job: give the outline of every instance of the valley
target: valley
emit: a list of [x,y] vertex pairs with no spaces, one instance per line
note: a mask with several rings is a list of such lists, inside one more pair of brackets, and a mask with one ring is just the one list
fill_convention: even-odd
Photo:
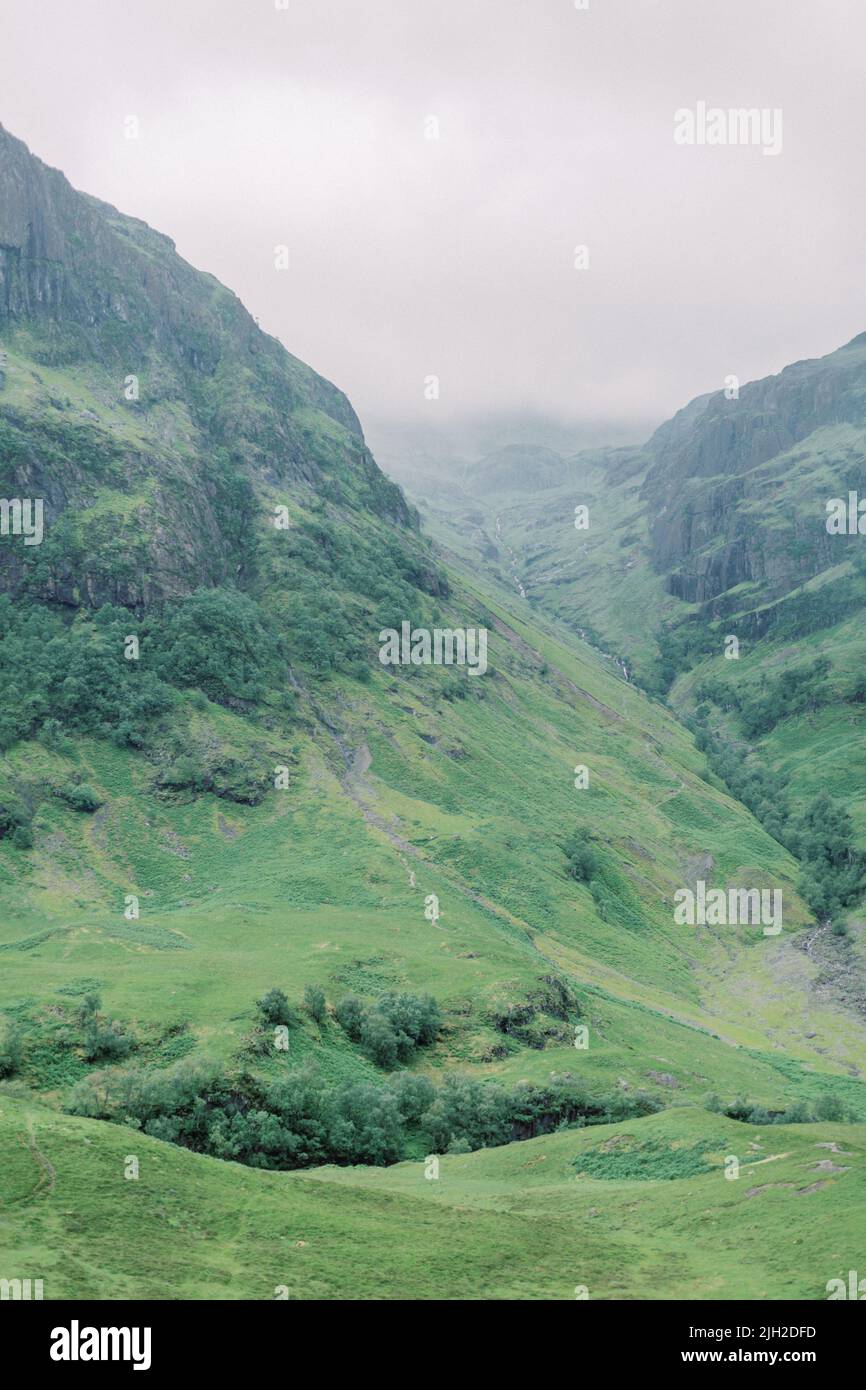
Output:
[[[866,1108],[861,853],[866,847],[860,756],[863,566],[852,546],[828,547],[824,501],[860,479],[865,341],[743,390],[737,403],[701,397],[640,448],[500,451],[458,482],[402,488],[379,470],[348,399],[260,330],[230,290],[183,262],[167,237],[76,190],[0,127],[0,462],[4,494],[44,498],[44,539],[0,536],[0,1278],[42,1278],[47,1298],[818,1299],[862,1259]],[[746,891],[785,912],[680,922],[677,903],[702,889],[726,902]],[[737,663],[723,656],[728,633],[741,637]],[[834,805],[820,809],[830,769]]]

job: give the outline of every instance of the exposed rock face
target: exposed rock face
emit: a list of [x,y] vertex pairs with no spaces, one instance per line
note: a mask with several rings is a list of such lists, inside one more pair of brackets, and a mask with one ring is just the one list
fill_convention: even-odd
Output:
[[154,350],[164,353],[181,373],[188,371],[213,378],[229,352],[275,393],[274,407],[314,406],[360,437],[358,418],[343,393],[287,353],[276,340],[261,332],[238,298],[209,275],[194,270],[176,254],[174,243],[139,220],[121,214],[111,206],[74,190],[62,173],[43,164],[0,126],[0,329],[28,318],[50,333],[51,325],[68,329],[62,348],[65,360],[114,359],[131,371]]
[[[243,580],[249,565],[247,535],[261,520],[262,496],[315,498],[333,507],[358,507],[401,529],[418,524],[400,489],[384,477],[366,447],[358,418],[345,396],[262,331],[234,294],[178,257],[171,239],[72,187],[62,173],[48,167],[0,126],[0,348],[8,351],[8,362],[0,364],[0,491],[4,497],[39,497],[45,500],[46,542],[36,551],[0,544],[0,587],[63,603],[122,603],[136,608],[208,583]],[[125,384],[134,376],[138,397],[125,397]]]
[[[778,375],[741,387],[738,399],[727,399],[724,392],[698,398],[657,431],[646,447],[652,459],[642,493],[648,507],[654,566],[669,573],[669,590],[689,602],[709,603],[718,612],[725,606],[714,601],[743,583],[759,586],[765,602],[840,561],[845,538],[827,535],[825,499],[866,481],[862,434],[866,424],[866,333],[826,358],[796,363]],[[812,495],[794,483],[801,447],[831,469],[813,468]]]

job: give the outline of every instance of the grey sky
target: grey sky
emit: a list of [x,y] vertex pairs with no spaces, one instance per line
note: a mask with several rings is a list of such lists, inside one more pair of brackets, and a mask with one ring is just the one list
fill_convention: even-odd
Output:
[[[348,392],[362,418],[392,416],[422,421],[479,411],[540,411],[568,418],[663,418],[696,393],[720,387],[729,372],[748,379],[835,347],[866,328],[865,6],[861,0],[591,0],[588,12],[568,0],[292,0],[284,11],[268,0],[2,0],[0,120],[75,183],[173,236],[182,255],[233,287],[266,329]],[[784,149],[776,159],[756,147],[680,147],[673,142],[674,111],[697,104],[782,108]],[[439,402],[424,401],[423,380],[430,373],[442,381]],[[274,270],[274,246],[290,246],[290,271]],[[577,244],[590,247],[590,270],[573,269]],[[124,118],[140,119],[140,139],[125,139]],[[429,115],[439,119],[440,139],[424,138]]]

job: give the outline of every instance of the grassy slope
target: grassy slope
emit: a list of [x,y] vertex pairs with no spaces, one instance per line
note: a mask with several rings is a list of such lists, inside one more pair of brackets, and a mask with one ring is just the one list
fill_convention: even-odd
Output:
[[[434,1073],[454,1064],[512,1080],[571,1070],[599,1089],[645,1086],[680,1107],[712,1090],[774,1106],[832,1089],[866,1118],[859,1074],[866,1062],[864,1022],[816,988],[820,972],[797,941],[806,914],[793,897],[794,863],[742,807],[702,778],[703,760],[674,716],[620,678],[611,662],[454,555],[454,593],[442,621],[487,621],[492,669],[459,700],[444,700],[438,675],[375,672],[369,686],[341,680],[302,691],[299,719],[257,728],[224,711],[189,712],[245,759],[292,766],[291,787],[250,808],[207,795],[191,801],[156,797],[153,763],[100,741],[77,740],[70,760],[34,744],[18,744],[5,761],[11,782],[64,780],[75,767],[106,800],[96,817],[81,816],[49,797],[36,815],[36,849],[26,856],[0,841],[2,1006],[43,1022],[87,988],[99,988],[109,1012],[136,1025],[144,1059],[160,1065],[176,1054],[172,1028],[189,1026],[182,1045],[237,1060],[253,1022],[252,999],[274,983],[298,999],[306,982],[319,981],[332,1001],[349,990],[372,996],[389,987],[428,989],[442,1000],[447,1016],[443,1039],[420,1064]],[[0,1173],[3,1220],[38,1214],[40,1246],[19,1246],[29,1268],[46,1261],[64,1294],[270,1297],[273,1284],[288,1283],[298,1296],[569,1297],[576,1282],[608,1297],[814,1296],[849,1258],[842,1236],[859,1217],[841,1204],[841,1182],[804,1196],[782,1186],[742,1204],[742,1236],[765,1252],[747,1277],[738,1256],[693,1254],[715,1219],[723,1222],[725,1250],[737,1250],[726,1203],[746,1188],[706,1174],[655,1186],[591,1181],[577,1211],[569,1173],[533,1206],[525,1164],[555,1162],[603,1136],[572,1133],[447,1162],[463,1184],[404,1193],[421,1168],[272,1177],[196,1158],[126,1132],[40,1113],[53,1138],[42,1150],[57,1170],[66,1151],[69,1204],[52,1195],[25,1207]],[[507,1057],[491,1061],[491,1009],[524,997],[552,967],[571,980],[590,1028],[590,1050],[576,1052],[565,1029],[541,1051],[510,1044]],[[671,892],[700,873],[712,881],[783,885],[787,930],[778,941],[748,930],[673,927]],[[159,1165],[160,1182],[127,1234],[155,1253],[122,1261],[116,1223],[125,1219],[77,1162],[110,1162],[143,1146]],[[23,1079],[3,1085],[0,1106],[19,1134],[37,1094],[57,1105],[86,1064],[49,1044],[30,1055]],[[590,826],[616,886],[617,909],[603,921],[587,889],[564,876],[561,840],[577,823]],[[289,1065],[313,1054],[331,1076],[375,1073],[330,1020],[293,1034]],[[637,1127],[676,1143],[683,1124],[703,1140],[732,1124],[699,1110],[674,1109]],[[785,1161],[784,1181],[798,1181],[821,1131],[802,1129],[803,1158]],[[282,1268],[305,1258],[311,1230],[329,1247],[321,1270]],[[161,1239],[179,1237],[176,1269],[147,1234],[154,1210]],[[797,1239],[820,1251],[824,1263],[797,1270]],[[427,892],[439,894],[443,917],[437,929],[422,914]],[[127,923],[121,912],[128,891],[141,897],[142,919]],[[820,1248],[809,1220],[801,1237],[791,1214],[819,1211]],[[26,1184],[34,1162],[7,1132]],[[572,787],[577,761],[592,769],[588,792]],[[396,1226],[414,1231],[405,1251],[392,1238]],[[685,1185],[693,1224],[679,1218]]]
[[[370,631],[371,684],[339,679],[300,690],[297,718],[270,707],[256,723],[191,701],[183,713],[187,733],[269,776],[278,763],[291,767],[291,785],[253,808],[207,794],[194,799],[156,794],[160,762],[95,740],[72,739],[67,755],[22,742],[0,761],[0,790],[39,794],[32,853],[0,840],[0,1011],[31,1021],[23,1077],[0,1085],[0,1246],[0,1277],[50,1270],[49,1296],[269,1296],[284,1282],[299,1296],[571,1297],[574,1283],[588,1283],[595,1296],[819,1296],[826,1279],[855,1262],[845,1242],[859,1219],[852,1172],[802,1196],[797,1189],[822,1128],[791,1130],[792,1156],[773,1169],[795,1184],[739,1202],[745,1187],[708,1172],[660,1184],[573,1179],[571,1158],[626,1129],[665,1145],[711,1141],[737,1153],[743,1128],[687,1106],[711,1090],[776,1107],[832,1089],[865,1119],[866,1023],[822,987],[820,968],[802,948],[806,915],[792,890],[797,867],[746,811],[703,775],[705,763],[674,716],[622,680],[613,661],[574,638],[575,627],[597,628],[612,648],[649,665],[656,650],[647,616],[668,604],[647,566],[636,504],[640,476],[625,450],[618,462],[585,455],[572,480],[532,508],[515,492],[495,505],[459,497],[429,513],[432,533],[452,546],[453,597],[439,606],[443,626],[482,622],[491,628],[491,672],[448,700],[440,673],[382,672]],[[598,1089],[649,1087],[677,1107],[647,1121],[446,1160],[441,1184],[426,1184],[419,1164],[303,1176],[261,1174],[193,1156],[128,1132],[55,1113],[86,1064],[55,1041],[55,1020],[88,989],[99,989],[107,1011],[136,1027],[142,1060],[159,1066],[192,1049],[243,1063],[255,997],[274,984],[298,1000],[306,982],[320,982],[331,1002],[350,990],[371,997],[390,987],[432,991],[445,1007],[443,1039],[418,1064],[436,1074],[455,1065],[512,1081],[570,1070]],[[74,429],[88,411],[141,471],[89,490],[75,521],[83,541],[99,532],[121,548],[168,516],[150,469],[183,483],[202,438],[176,393],[129,411],[110,371],[36,367],[13,349],[3,401]],[[776,941],[749,930],[674,927],[671,894],[694,879],[784,888],[787,932]],[[589,1051],[576,1051],[561,1021],[540,1050],[503,1040],[490,1014],[526,996],[554,969],[572,983],[590,1031]],[[341,496],[346,525],[370,529],[356,440],[309,404],[293,411],[292,422]],[[290,1056],[256,1064],[272,1069],[313,1056],[332,1077],[376,1074],[331,1020],[293,1032]],[[611,895],[606,915],[564,872],[563,839],[579,824],[593,831]],[[78,772],[105,800],[95,817],[78,815],[44,790]],[[258,501],[291,503],[293,525],[315,508],[314,487],[261,482]],[[146,1154],[142,1180],[107,1200],[127,1152]],[[279,560],[267,564],[268,603],[281,604]],[[434,891],[442,902],[439,928],[425,921],[423,900]],[[744,1276],[737,1238],[758,1250],[755,1271]],[[702,1254],[713,1219],[723,1223],[722,1249]],[[574,531],[576,503],[590,505],[590,531]],[[590,766],[590,790],[574,790],[574,764]],[[798,1271],[796,1242],[805,1241],[818,1262]],[[125,894],[141,897],[140,920],[124,920]],[[487,541],[500,549],[486,570],[476,560]],[[542,1164],[557,1176],[538,1185]],[[518,595],[526,578],[533,607]]]
[[[467,1062],[509,1075],[541,1076],[579,1063],[602,1083],[645,1084],[650,1055],[679,1062],[686,1091],[745,1089],[768,1102],[787,1093],[771,1055],[844,1074],[865,1061],[866,1029],[824,1004],[809,986],[816,973],[795,943],[806,914],[793,895],[794,864],[739,805],[700,778],[702,759],[670,713],[615,677],[587,649],[572,649],[480,589],[456,598],[465,607],[485,603],[498,626],[489,652],[494,667],[463,701],[443,701],[425,680],[377,674],[368,688],[344,681],[331,708],[341,727],[332,738],[319,723],[301,732],[261,735],[260,758],[295,757],[291,787],[252,809],[205,796],[184,805],[149,795],[149,763],[97,741],[78,744],[79,768],[107,801],[95,817],[80,816],[52,798],[38,812],[36,850],[26,856],[0,842],[0,873],[16,911],[2,931],[5,1006],[25,1010],[97,981],[109,1011],[136,1024],[150,1040],[186,1021],[199,1044],[228,1057],[252,1026],[252,999],[274,983],[298,999],[306,982],[319,981],[332,1001],[353,988],[370,995],[392,986],[429,989],[446,1004],[449,1029],[432,1065]],[[503,1041],[487,1020],[490,1009],[526,995],[553,963],[587,996],[598,1029],[587,1054],[552,1039],[543,1051],[518,1049],[497,1064],[485,1060],[492,1044]],[[700,871],[713,881],[783,885],[787,931],[777,940],[750,929],[675,927],[671,894]],[[560,840],[577,824],[590,825],[614,886],[614,911],[602,920],[587,888],[566,878]],[[11,757],[20,765],[57,758],[34,745],[18,746]],[[436,929],[424,919],[424,898],[432,891],[439,895],[443,919]],[[572,769],[579,760],[592,768],[590,790],[575,791]],[[127,923],[122,904],[128,891],[141,896],[141,919]],[[344,1050],[335,1025],[326,1025],[328,1050],[338,1067]],[[768,1061],[746,1062],[744,1047],[766,1052]],[[295,1040],[302,1051],[318,1041],[314,1034]]]
[[[46,1298],[209,1298],[272,1299],[281,1285],[293,1299],[469,1299],[572,1300],[581,1284],[593,1299],[825,1299],[827,1281],[859,1266],[866,1204],[866,1125],[753,1128],[687,1108],[623,1124],[566,1132],[507,1148],[442,1159],[438,1180],[426,1180],[422,1161],[385,1170],[324,1168],[309,1174],[267,1174],[187,1153],[115,1126],[73,1118],[4,1097],[0,1102],[0,1163],[5,1178],[0,1215],[0,1266],[7,1277],[43,1278]],[[733,1155],[742,1163],[738,1180],[726,1180],[723,1161]],[[131,1155],[139,1160],[138,1180],[124,1178]],[[825,1147],[838,1141],[841,1155]]]

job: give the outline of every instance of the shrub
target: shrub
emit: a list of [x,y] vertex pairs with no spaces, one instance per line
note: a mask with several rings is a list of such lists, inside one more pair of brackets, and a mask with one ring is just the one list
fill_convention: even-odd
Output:
[[64,787],[59,790],[58,795],[74,810],[84,813],[93,813],[102,805],[102,801],[90,785],[82,782]]
[[567,863],[567,874],[573,879],[579,882],[589,883],[595,876],[599,867],[598,858],[592,846],[590,833],[584,829],[577,829],[564,846]]
[[823,1093],[814,1104],[814,1113],[816,1121],[843,1121],[845,1113],[843,1105],[839,1098],[831,1093]]
[[114,1020],[101,1022],[95,1018],[86,1028],[84,1040],[84,1056],[86,1061],[91,1062],[102,1060],[119,1060],[125,1057],[132,1051],[135,1044],[133,1037],[126,1032],[118,1021]]
[[22,1057],[22,1045],[21,1030],[18,1024],[8,1019],[0,1033],[0,1078],[6,1078],[12,1076],[19,1070]]
[[304,991],[304,1006],[312,1018],[321,1025],[326,1016],[326,998],[323,990],[317,985],[308,984]]
[[355,996],[347,996],[336,1004],[335,1015],[339,1024],[353,1042],[359,1042],[364,1018],[364,1007],[361,1001]]
[[264,1023],[274,1025],[297,1026],[299,1021],[296,1010],[291,1006],[284,992],[275,986],[257,1001],[257,1005]]

